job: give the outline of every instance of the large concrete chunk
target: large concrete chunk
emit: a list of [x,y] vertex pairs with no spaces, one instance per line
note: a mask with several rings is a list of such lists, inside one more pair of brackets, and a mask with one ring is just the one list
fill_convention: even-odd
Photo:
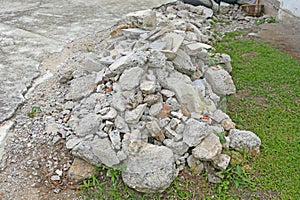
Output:
[[233,94],[236,92],[236,89],[232,79],[228,72],[221,67],[219,66],[213,66],[215,67],[211,67],[206,70],[205,77],[208,82],[211,86],[214,92],[215,93],[219,96],[224,96],[228,95]]
[[92,89],[94,86],[95,75],[94,74],[90,74],[90,75],[85,76],[74,79],[71,82],[71,84],[69,92],[66,97],[68,99],[66,100],[71,100],[75,101],[80,100],[85,97],[92,93]]
[[165,145],[172,150],[174,154],[181,155],[185,154],[188,151],[189,147],[189,146],[182,141],[177,142],[171,139],[167,139],[163,141],[164,145]]
[[120,163],[120,162],[115,151],[113,149],[111,143],[108,138],[103,138],[105,139],[96,139],[91,142],[90,146],[92,147],[92,151],[95,156],[104,164],[109,167],[115,166],[116,165]]
[[259,153],[260,152],[259,149],[260,149],[261,141],[259,137],[257,135],[250,131],[240,130],[236,129],[232,129],[229,133],[230,145],[232,148],[240,150],[244,150],[248,152],[253,155],[255,155]]
[[156,27],[157,22],[156,19],[156,12],[152,10],[148,9],[149,10],[143,10],[130,13],[126,15],[126,17],[127,19],[132,21],[136,23],[134,24],[139,27],[145,28],[150,27]]
[[133,67],[133,68],[123,71],[125,72],[121,75],[120,80],[120,85],[123,90],[131,90],[138,86],[143,74],[145,73],[143,69],[138,67]]
[[125,162],[126,167],[122,174],[123,181],[130,187],[135,189],[141,192],[150,193],[161,192],[168,188],[179,172],[175,168],[175,161],[173,153],[169,148],[162,146],[158,146],[146,143],[141,142],[141,143],[136,142],[132,143],[130,148],[131,150],[130,154]]
[[180,35],[176,33],[167,33],[164,39],[163,40],[167,42],[168,46],[167,44],[167,50],[168,50],[172,52],[177,53],[177,52],[179,49],[184,40],[184,39],[185,38]]
[[183,80],[175,77],[171,77],[166,79],[166,88],[171,90],[174,91],[179,102],[191,112],[201,112],[206,108],[210,107],[211,106],[211,102],[206,101],[205,99],[201,98],[196,88],[192,86],[193,85],[187,83]]
[[133,55],[132,53],[130,54],[129,54],[125,56],[121,57],[118,59],[113,63],[109,66],[109,69],[112,74],[119,74],[123,72],[125,68],[126,68],[131,64],[132,64],[131,60]]
[[89,113],[80,120],[78,125],[75,130],[76,131],[76,135],[80,137],[83,137],[88,135],[92,135],[96,133],[98,129],[100,122],[100,116],[97,115],[93,113]]
[[179,49],[177,52],[177,55],[173,61],[176,70],[178,70],[178,71],[188,75],[191,75],[196,72],[196,68],[193,64],[189,55],[184,52],[184,51]]

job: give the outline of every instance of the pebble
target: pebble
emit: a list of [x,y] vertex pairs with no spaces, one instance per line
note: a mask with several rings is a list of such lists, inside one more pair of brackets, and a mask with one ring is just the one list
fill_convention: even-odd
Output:
[[52,175],[54,176],[51,176],[51,181],[59,181],[60,180],[60,176],[56,175]]

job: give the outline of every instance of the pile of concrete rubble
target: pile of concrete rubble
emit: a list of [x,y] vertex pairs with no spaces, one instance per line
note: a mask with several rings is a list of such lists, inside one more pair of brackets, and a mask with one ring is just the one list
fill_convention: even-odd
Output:
[[253,132],[235,129],[235,123],[220,108],[225,97],[237,91],[230,75],[231,67],[229,54],[214,54],[214,48],[210,44],[214,36],[210,29],[213,11],[204,7],[195,7],[178,2],[178,3],[153,9],[128,14],[125,19],[116,26],[109,36],[98,44],[96,48],[87,53],[71,58],[60,67],[59,84],[66,90],[66,101],[63,107],[67,146],[73,154],[97,166],[104,164],[121,170],[123,181],[129,186],[141,192],[160,192],[165,190],[177,176],[179,171],[187,166],[199,173],[205,168],[209,167],[218,170],[225,170],[230,162],[230,157],[222,152],[223,148],[230,148],[247,151],[253,154],[258,154],[261,142]]

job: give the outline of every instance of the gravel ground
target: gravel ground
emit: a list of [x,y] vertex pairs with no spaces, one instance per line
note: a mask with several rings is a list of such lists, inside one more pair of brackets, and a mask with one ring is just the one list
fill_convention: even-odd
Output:
[[[0,199],[26,199],[30,200],[39,199],[80,199],[77,195],[77,189],[67,177],[67,172],[72,164],[73,160],[72,156],[65,146],[65,139],[67,132],[63,127],[64,119],[67,113],[62,113],[62,105],[65,98],[63,89],[59,87],[56,81],[57,66],[65,60],[82,52],[86,51],[86,44],[94,45],[95,41],[100,41],[96,33],[95,35],[86,37],[69,44],[62,53],[52,55],[41,63],[41,70],[44,78],[48,78],[43,82],[32,89],[26,94],[27,100],[24,105],[20,107],[13,118],[14,126],[5,145],[5,152],[0,165]],[[36,108],[37,111],[32,119],[27,115],[32,112],[32,108]],[[104,35],[100,33],[98,35]]]

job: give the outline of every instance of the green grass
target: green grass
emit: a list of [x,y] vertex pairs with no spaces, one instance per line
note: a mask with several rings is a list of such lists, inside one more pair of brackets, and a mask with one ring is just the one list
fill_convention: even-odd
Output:
[[40,107],[41,106],[34,106],[30,109],[32,110],[27,114],[29,118],[34,118],[36,114],[43,112],[42,111]]
[[261,42],[252,40],[234,40],[236,33],[232,33],[221,42],[217,44],[218,51],[228,53],[232,58],[233,69],[232,74],[237,90],[237,95],[228,98],[228,102],[229,106],[227,112],[236,123],[238,128],[253,131],[261,138],[262,142],[261,155],[254,162],[254,168],[257,175],[256,181],[260,187],[256,190],[266,190],[278,193],[278,199],[296,199],[300,197],[300,105],[300,64],[293,58]]
[[[238,152],[226,149],[226,153],[231,156],[231,164],[226,171],[219,173],[223,180],[216,184],[208,183],[206,174],[194,175],[191,171],[185,170],[174,180],[170,187],[163,194],[141,194],[129,188],[121,181],[120,172],[116,170],[104,167],[100,171],[99,176],[93,176],[84,183],[81,192],[88,199],[143,199],[147,200],[162,199],[285,199],[297,199],[300,195],[300,124],[300,64],[296,60],[264,43],[254,40],[238,40],[236,36],[244,35],[242,32],[229,33],[221,42],[214,44],[218,52],[227,53],[231,56],[233,68],[232,74],[238,93],[228,98],[228,107],[226,111],[236,123],[238,128],[253,131],[262,139],[261,154],[256,158],[250,158],[245,152]],[[224,137],[221,133],[220,140]]]

